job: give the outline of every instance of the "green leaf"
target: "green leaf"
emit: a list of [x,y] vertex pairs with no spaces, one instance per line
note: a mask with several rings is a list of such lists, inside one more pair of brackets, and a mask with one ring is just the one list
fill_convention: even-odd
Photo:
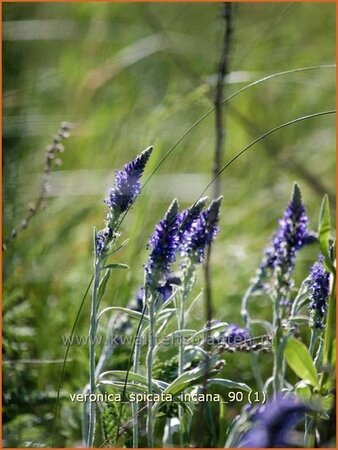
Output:
[[308,384],[307,380],[301,380],[301,381],[297,383],[294,387],[294,390],[301,399],[306,402],[311,400],[312,392],[309,383]]
[[128,394],[131,393],[141,393],[143,394],[147,392],[147,386],[128,382],[126,385],[124,381],[106,380],[105,378],[104,380],[100,380],[97,385],[98,388],[101,388],[103,386],[110,386],[115,389],[117,389],[123,392],[125,389]]
[[331,394],[321,397],[321,406],[323,409],[325,411],[329,413],[332,409],[335,403],[335,399],[333,395],[334,394]]
[[291,336],[288,341],[285,348],[285,354],[286,360],[291,369],[298,375],[298,377],[304,380],[308,380],[311,385],[316,386],[318,385],[318,377],[316,369],[311,357],[309,351],[305,345],[298,340]]
[[251,392],[252,390],[247,384],[239,382],[234,382],[236,381],[226,379],[218,378],[208,379],[208,386],[213,386],[215,385],[220,386],[231,389],[239,389],[243,390],[247,392]]
[[[121,382],[124,383],[127,376],[127,371],[121,370],[115,370],[111,371],[107,371],[99,375],[98,383],[103,383],[110,384],[106,382],[111,382],[117,385]],[[147,384],[148,382],[146,377],[140,374],[135,373],[130,371],[128,374],[128,384],[133,382],[143,386],[144,389],[147,390]],[[152,381],[152,389],[154,393],[160,393],[164,388],[168,386],[167,384],[163,387],[163,382],[159,383],[154,378]]]
[[[109,311],[116,311],[121,312],[127,314],[133,318],[138,319],[136,320],[141,320],[142,316],[142,313],[127,308],[115,306],[113,307],[108,307],[102,310],[99,314],[97,318],[97,320],[99,320],[103,314]],[[149,317],[147,315],[143,315],[143,320],[147,322],[149,321]]]
[[310,318],[306,316],[300,315],[296,315],[289,318],[291,319],[289,320],[298,325],[308,325],[310,321]]
[[113,264],[108,264],[102,268],[102,270],[109,269],[129,269],[129,266],[127,264],[119,263],[111,263]]
[[188,387],[195,385],[199,382],[202,381],[205,376],[207,368],[211,368],[210,373],[212,373],[212,368],[216,361],[217,361],[218,357],[216,354],[215,356],[211,358],[208,365],[204,364],[189,371],[185,372],[177,378],[169,385],[165,391],[165,393],[176,395],[178,394]]
[[98,294],[98,306],[104,294],[108,280],[109,280],[111,274],[111,270],[107,270],[104,275],[99,285]]
[[335,338],[332,342],[332,347],[333,349],[331,363],[334,368],[336,365],[336,348],[337,348],[336,344],[336,340]]
[[113,248],[111,252],[106,255],[107,256],[108,256],[112,255],[116,253],[123,248],[124,248],[129,241],[129,238],[127,239],[120,244],[120,245],[115,248]]
[[330,236],[331,230],[330,217],[330,213],[329,198],[327,194],[325,194],[322,202],[319,219],[318,232],[318,237],[322,254],[323,254],[325,259],[324,261],[326,266],[329,271],[333,272],[335,271],[330,255]]

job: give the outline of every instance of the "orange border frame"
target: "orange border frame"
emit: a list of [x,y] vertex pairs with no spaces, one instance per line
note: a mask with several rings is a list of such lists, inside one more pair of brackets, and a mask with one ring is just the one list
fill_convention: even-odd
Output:
[[[230,2],[230,0],[29,0],[0,0],[0,3],[221,3]],[[232,3],[337,3],[338,0],[273,0],[232,0]]]
[[[229,0],[142,0],[27,0],[0,0],[0,33],[2,37],[2,4],[5,3],[220,3],[229,2]],[[233,3],[336,3],[336,29],[338,21],[338,8],[337,4],[338,0],[255,0],[232,0]],[[1,193],[0,206],[0,218],[1,244],[2,242],[2,42],[1,40],[0,53],[0,108],[1,130],[0,135],[1,139],[0,148],[0,172],[1,184],[0,189]],[[0,448],[2,448],[2,350],[0,356],[1,371],[0,376],[0,410],[1,414],[0,419]],[[0,264],[0,284],[2,288],[2,255],[1,253]],[[336,32],[336,61],[338,58],[338,37]],[[336,163],[336,193],[338,186],[338,169]],[[336,309],[336,336],[338,329],[338,312]],[[0,341],[2,338],[2,313],[0,319],[0,328],[1,334]],[[336,224],[338,216],[338,200],[336,200]],[[336,143],[338,142],[337,118],[336,120]],[[1,312],[2,310],[2,291],[1,289],[0,300]],[[336,434],[338,426],[338,419],[336,415]],[[336,85],[338,80],[338,73],[336,68]],[[338,99],[336,94],[336,110],[338,107]],[[338,148],[336,144],[336,159],[337,161]],[[338,381],[337,370],[336,372],[336,387]],[[336,396],[336,410],[337,412],[338,401]],[[335,292],[338,293],[338,285]],[[158,449],[161,450],[170,450],[168,449]],[[336,343],[336,352],[338,347]]]

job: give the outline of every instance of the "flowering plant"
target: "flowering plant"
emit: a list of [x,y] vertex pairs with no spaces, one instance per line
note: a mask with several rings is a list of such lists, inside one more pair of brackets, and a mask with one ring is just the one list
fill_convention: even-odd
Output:
[[[126,308],[113,305],[99,311],[100,301],[112,271],[126,266],[119,263],[108,263],[108,258],[116,253],[122,214],[128,210],[141,190],[140,179],[152,150],[151,146],[116,174],[115,186],[110,190],[105,228],[94,235],[94,276],[90,336],[90,374],[85,393],[108,392],[121,395],[119,405],[115,399],[99,407],[104,436],[110,444],[154,447],[171,445],[182,446],[199,442],[198,410],[204,416],[211,403],[215,403],[208,414],[220,414],[219,433],[213,436],[215,446],[236,447],[268,447],[318,444],[318,431],[322,421],[328,419],[333,403],[332,371],[334,366],[333,334],[334,328],[334,246],[330,236],[328,199],[324,197],[317,234],[312,232],[299,187],[295,184],[291,198],[254,278],[243,298],[241,312],[245,326],[215,319],[198,330],[189,328],[189,312],[202,295],[193,296],[199,265],[204,264],[207,246],[212,245],[217,235],[222,197],[212,200],[209,205],[206,196],[180,212],[178,200],[174,199],[164,216],[156,226],[148,244],[149,257],[144,266],[144,283]],[[256,386],[226,378],[226,357],[233,352],[250,352]],[[320,256],[309,270],[309,275],[297,289],[294,277],[298,253],[309,244],[320,246]],[[107,330],[107,337],[113,332],[121,337],[114,344],[104,348],[96,365],[95,341],[99,320],[108,312],[112,313]],[[94,446],[97,432],[97,403],[91,397],[84,410],[84,439],[88,446]],[[123,345],[123,335],[134,336],[127,371],[108,367],[111,355]],[[251,304],[259,294],[271,300],[272,312],[270,321],[252,317]],[[233,421],[229,420],[226,412],[227,396],[247,404]],[[261,353],[272,353],[271,375],[263,379]],[[304,426],[304,442],[293,432],[297,426]],[[311,332],[308,347],[303,341],[307,329]],[[257,327],[264,328],[264,333],[257,334]],[[113,410],[114,427],[111,420]]]

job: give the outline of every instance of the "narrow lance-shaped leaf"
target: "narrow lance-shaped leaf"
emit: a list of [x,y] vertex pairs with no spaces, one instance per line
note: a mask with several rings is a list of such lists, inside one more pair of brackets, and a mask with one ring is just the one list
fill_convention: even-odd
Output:
[[313,386],[318,386],[318,377],[316,369],[311,357],[309,351],[305,345],[295,338],[291,336],[286,344],[285,353],[286,360],[291,369],[295,372],[298,377],[304,380],[308,380]]

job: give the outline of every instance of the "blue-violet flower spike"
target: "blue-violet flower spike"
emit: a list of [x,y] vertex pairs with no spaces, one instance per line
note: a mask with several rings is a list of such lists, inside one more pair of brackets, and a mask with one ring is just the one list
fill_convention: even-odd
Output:
[[178,235],[179,233],[180,246],[184,247],[184,243],[187,237],[191,231],[193,224],[198,218],[204,207],[208,199],[207,197],[203,197],[194,204],[189,208],[183,211],[179,215],[179,226]]
[[115,186],[111,189],[109,198],[104,201],[108,206],[108,211],[106,217],[106,227],[102,230],[98,231],[96,235],[96,241],[95,246],[97,255],[102,255],[112,241],[114,234],[114,230],[118,222],[119,216],[130,207],[141,190],[140,179],[143,173],[146,164],[152,152],[153,147],[148,147],[132,161],[125,165],[123,169],[117,172],[115,176]]
[[266,268],[279,269],[285,274],[291,274],[294,268],[296,254],[304,245],[308,243],[309,238],[308,219],[301,197],[301,193],[297,184],[295,184],[292,198],[287,208],[284,213],[283,217],[279,222],[279,227],[277,231],[273,236],[271,242],[271,247],[267,249],[264,261],[262,265],[262,270]]
[[163,220],[160,221],[157,225],[154,232],[149,241],[149,246],[151,250],[148,261],[145,268],[147,275],[147,282],[154,287],[157,287],[163,278],[168,274],[170,266],[175,260],[175,255],[178,245],[178,235],[177,235],[179,223],[178,218],[178,201],[175,199],[170,206]]
[[148,147],[132,161],[125,165],[123,169],[116,172],[115,179],[115,185],[111,190],[109,196],[105,201],[109,206],[110,209],[116,210],[120,213],[125,212],[132,204],[139,193],[141,188],[140,179],[154,147]]
[[308,283],[308,288],[310,292],[310,300],[309,307],[312,313],[314,327],[320,329],[324,328],[324,320],[326,315],[329,292],[330,275],[325,269],[322,263],[322,258],[311,267],[310,276]]
[[204,259],[206,246],[211,244],[215,237],[218,231],[217,225],[219,218],[219,213],[222,200],[222,196],[217,199],[212,201],[212,202],[207,210],[201,212],[196,220],[191,225],[190,229],[185,232],[180,244],[181,252],[189,256],[194,263],[201,263]]

